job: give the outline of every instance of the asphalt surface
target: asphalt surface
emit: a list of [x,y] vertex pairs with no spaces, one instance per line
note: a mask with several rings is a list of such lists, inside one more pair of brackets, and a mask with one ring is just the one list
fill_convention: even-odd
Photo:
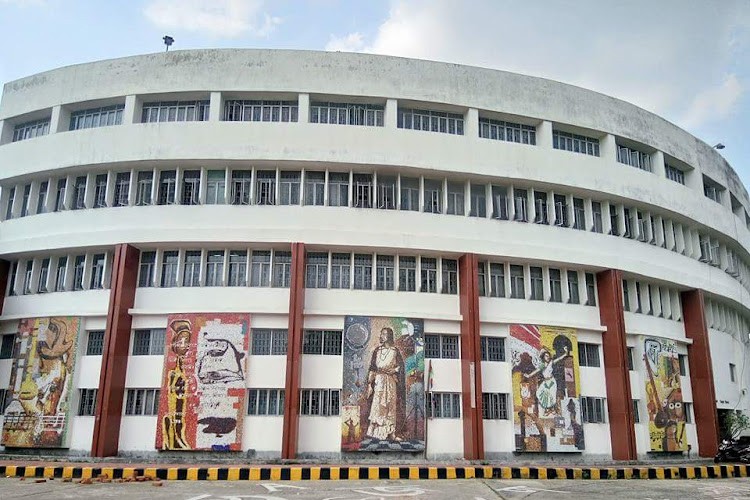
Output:
[[451,499],[485,500],[530,498],[541,499],[600,499],[604,498],[654,500],[720,499],[725,500],[750,499],[750,479],[648,480],[447,480],[312,481],[279,483],[242,481],[211,482],[183,481],[161,481],[157,487],[152,482],[79,484],[56,479],[38,483],[34,479],[0,478],[0,499],[84,499],[91,498],[104,499],[113,498],[122,499],[231,500],[250,499],[273,500],[388,500],[396,499],[431,500]]

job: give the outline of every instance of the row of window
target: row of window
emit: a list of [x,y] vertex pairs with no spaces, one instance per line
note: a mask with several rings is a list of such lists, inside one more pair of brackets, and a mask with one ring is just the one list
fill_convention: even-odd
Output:
[[104,253],[71,255],[10,262],[8,285],[8,296],[53,292],[91,290],[108,288],[109,274],[108,255]]
[[[526,298],[532,300],[547,300],[551,302],[564,302],[574,304],[583,304],[596,307],[596,279],[593,273],[582,273],[576,270],[564,270],[548,267],[516,265],[497,262],[487,262],[479,261],[478,266],[478,292],[480,296],[493,297]],[[585,300],[581,299],[581,287],[584,287]]]
[[714,329],[735,335],[737,337],[745,337],[750,331],[750,321],[739,313],[735,307],[727,306],[715,300],[705,299],[705,314],[708,327]]
[[677,321],[682,321],[682,316],[680,292],[675,289],[641,281],[622,279],[623,302],[624,310],[630,312],[644,314]]

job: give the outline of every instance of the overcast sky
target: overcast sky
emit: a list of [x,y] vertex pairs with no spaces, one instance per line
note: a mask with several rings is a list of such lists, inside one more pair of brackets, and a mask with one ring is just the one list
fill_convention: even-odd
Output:
[[750,115],[750,0],[308,0],[0,0],[0,83],[63,65],[164,50],[161,37],[168,33],[176,39],[173,49],[224,47],[285,48],[369,52],[454,62],[524,73],[570,83],[623,99],[666,117],[712,145],[720,141],[727,146],[722,153],[750,187],[750,141],[746,140]]

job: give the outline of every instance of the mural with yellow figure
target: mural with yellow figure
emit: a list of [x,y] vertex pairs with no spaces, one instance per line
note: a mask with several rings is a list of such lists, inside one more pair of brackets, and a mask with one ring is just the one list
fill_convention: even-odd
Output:
[[43,448],[66,447],[73,383],[80,318],[76,317],[26,318],[20,321],[14,347],[14,359],[10,380],[11,400],[4,414],[2,444],[7,447]]
[[584,449],[584,437],[581,417],[578,348],[575,329],[545,326],[512,324],[510,328],[510,338],[513,390],[514,428],[516,451],[529,452],[578,452]]
[[685,415],[682,397],[680,377],[679,361],[674,342],[666,339],[644,338],[643,344],[644,348],[643,358],[647,375],[645,383],[649,421],[650,451],[669,452],[687,450],[687,437],[685,431]]

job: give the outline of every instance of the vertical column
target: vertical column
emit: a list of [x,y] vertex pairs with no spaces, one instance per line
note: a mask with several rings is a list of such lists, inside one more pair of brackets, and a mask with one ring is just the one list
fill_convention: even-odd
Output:
[[141,123],[142,119],[142,112],[143,104],[142,99],[135,95],[127,95],[125,99],[125,104],[123,114],[122,123],[126,125],[130,124]]
[[224,104],[224,100],[223,96],[221,92],[211,92],[210,96],[209,113],[209,122],[217,122],[222,120]]
[[478,138],[479,134],[479,119],[478,110],[475,108],[468,108],[464,115],[464,135],[469,138],[474,139]]
[[298,95],[298,123],[309,123],[310,107],[310,95],[306,93],[302,93]]
[[549,149],[553,149],[553,127],[551,122],[547,121],[543,121],[537,126],[536,133],[536,142],[538,146]]
[[299,402],[299,390],[301,377],[303,317],[305,290],[304,286],[305,252],[305,243],[293,243],[291,247],[292,254],[289,306],[288,325],[288,342],[286,366],[285,399],[284,418],[281,455],[282,459],[294,459],[297,453]]
[[398,121],[398,101],[395,99],[387,99],[384,111],[384,124],[385,128],[396,129]]
[[617,147],[616,140],[614,136],[610,134],[606,134],[605,136],[600,139],[600,156],[607,161],[613,162],[617,162]]
[[697,432],[699,457],[712,457],[718,452],[718,442],[719,428],[716,407],[716,400],[708,332],[706,325],[703,293],[700,289],[681,292],[681,299],[686,337],[692,340],[692,344],[688,344],[688,359],[693,399],[693,407]]
[[624,319],[622,289],[622,273],[618,270],[610,269],[597,273],[597,284],[601,324],[608,329],[603,335],[603,351],[612,456],[613,460],[635,460],[637,456],[631,389],[627,359],[627,338]]
[[118,454],[119,433],[128,357],[128,351],[132,320],[128,310],[133,307],[137,282],[139,250],[129,244],[120,244],[115,247],[112,272],[110,298],[107,319],[98,393],[97,398],[91,455],[95,457],[113,456]]
[[459,260],[459,268],[460,290],[461,333],[460,337],[463,429],[464,453],[464,459],[471,460],[484,459],[482,408],[481,357],[478,287],[477,256],[473,254],[463,254]]

